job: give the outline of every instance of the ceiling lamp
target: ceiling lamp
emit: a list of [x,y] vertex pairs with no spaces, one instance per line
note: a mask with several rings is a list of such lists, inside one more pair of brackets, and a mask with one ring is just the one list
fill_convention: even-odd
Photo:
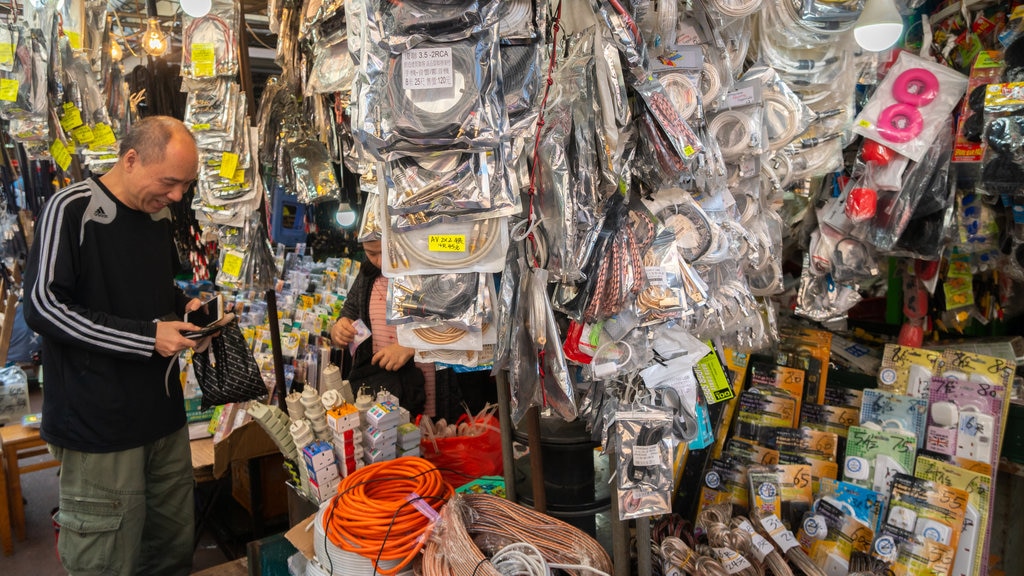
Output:
[[899,39],[903,31],[903,22],[902,17],[896,7],[894,0],[868,0],[854,28],[854,36],[859,46],[865,50],[873,52],[880,52],[893,46]]
[[358,222],[358,215],[348,202],[342,202],[339,205],[335,218],[336,222],[344,229],[353,229]]
[[156,18],[149,18],[147,28],[142,37],[142,47],[145,52],[151,56],[157,57],[162,55],[168,50],[168,40],[166,35],[162,30],[159,23]]
[[192,17],[197,18],[204,16],[210,12],[212,5],[212,0],[180,0],[180,5],[183,11],[188,15]]

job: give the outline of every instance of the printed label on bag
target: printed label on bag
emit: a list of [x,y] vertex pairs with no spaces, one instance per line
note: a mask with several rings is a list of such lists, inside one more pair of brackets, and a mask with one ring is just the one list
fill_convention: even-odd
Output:
[[665,285],[666,276],[665,269],[660,266],[645,266],[645,274],[649,283],[653,285]]
[[216,60],[215,47],[213,43],[192,43],[191,48],[192,72],[193,77],[211,77],[215,75],[215,62]]
[[0,44],[0,66],[11,67],[14,62],[14,43],[4,42]]
[[451,47],[437,47],[408,50],[402,54],[402,73],[403,89],[408,90],[442,88],[454,88],[454,79]]
[[19,85],[19,81],[15,79],[0,79],[0,100],[13,102],[17,100]]
[[59,123],[65,132],[69,132],[83,124],[80,111],[74,103],[67,103],[63,104],[63,111],[61,115]]
[[633,448],[632,461],[634,466],[639,467],[645,467],[658,465],[661,462],[659,444],[652,445],[635,445]]
[[230,152],[226,152],[222,155],[219,174],[222,178],[229,179],[233,179],[238,162],[238,155]]
[[238,252],[230,251],[225,254],[221,271],[228,276],[235,278],[240,278],[243,262],[243,258]]
[[87,124],[83,124],[72,130],[71,133],[76,142],[80,144],[89,144],[95,140],[95,137],[92,129]]
[[68,37],[68,42],[72,49],[76,50],[82,50],[82,45],[81,34],[77,32],[65,31],[65,35]]
[[458,234],[441,234],[439,235],[429,235],[428,240],[428,250],[434,252],[466,252],[466,236]]
[[50,147],[50,151],[55,163],[59,166],[61,170],[67,170],[71,163],[71,156],[66,146],[60,140],[55,140]]
[[101,147],[108,146],[116,142],[116,138],[110,126],[104,123],[98,123],[93,127],[94,140],[90,145],[90,149],[95,149]]

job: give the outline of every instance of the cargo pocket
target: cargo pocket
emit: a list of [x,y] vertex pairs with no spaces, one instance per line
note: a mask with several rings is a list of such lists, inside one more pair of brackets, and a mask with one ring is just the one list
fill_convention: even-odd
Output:
[[58,552],[65,569],[74,574],[110,574],[111,563],[116,561],[114,552],[118,534],[122,521],[122,515],[119,501],[111,499],[104,499],[67,497],[60,500],[60,507],[55,519],[60,527],[60,535],[58,541]]

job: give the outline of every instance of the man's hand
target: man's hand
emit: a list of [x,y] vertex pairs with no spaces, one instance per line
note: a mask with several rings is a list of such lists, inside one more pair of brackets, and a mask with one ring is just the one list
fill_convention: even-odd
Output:
[[170,357],[175,355],[188,348],[192,348],[196,346],[197,342],[183,336],[180,332],[199,330],[200,327],[190,323],[177,321],[162,322],[157,322],[157,329],[155,350],[162,356]]
[[356,330],[351,319],[342,316],[334,325],[331,330],[331,337],[333,344],[339,347],[346,346],[355,340]]
[[414,355],[414,349],[402,346],[396,343],[388,346],[373,355],[371,362],[389,371],[396,371],[406,364]]

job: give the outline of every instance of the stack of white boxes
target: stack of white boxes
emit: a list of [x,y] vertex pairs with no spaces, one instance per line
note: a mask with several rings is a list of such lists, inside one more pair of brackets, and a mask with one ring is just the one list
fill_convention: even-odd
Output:
[[346,477],[357,469],[362,467],[362,460],[364,453],[362,442],[363,434],[360,428],[359,412],[354,404],[344,403],[327,413],[327,422],[333,433],[334,450],[341,476]]
[[303,459],[309,475],[309,483],[312,494],[321,502],[331,497],[335,492],[340,481],[340,477],[332,445],[324,441],[315,441],[302,449]]
[[398,435],[397,427],[401,424],[401,416],[398,404],[386,399],[379,401],[367,410],[364,437],[364,462],[368,464],[394,459],[396,455],[396,443]]
[[397,445],[399,457],[404,456],[421,456],[420,445],[421,433],[419,427],[409,422],[406,422],[398,427],[398,438]]

